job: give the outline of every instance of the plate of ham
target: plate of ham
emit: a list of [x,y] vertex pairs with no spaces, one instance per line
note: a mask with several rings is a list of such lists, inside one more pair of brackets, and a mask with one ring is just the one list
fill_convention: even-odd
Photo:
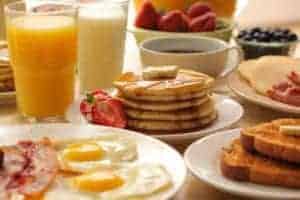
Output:
[[300,114],[300,59],[280,56],[267,56],[254,60],[246,61],[240,64],[237,72],[231,74],[228,78],[229,87],[239,96],[253,103],[279,111],[294,114]]

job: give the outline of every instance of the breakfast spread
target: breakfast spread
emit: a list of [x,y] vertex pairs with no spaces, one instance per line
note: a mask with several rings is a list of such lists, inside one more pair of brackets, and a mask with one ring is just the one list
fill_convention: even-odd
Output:
[[246,29],[240,31],[237,37],[237,42],[243,49],[245,53],[245,59],[251,59],[266,55],[290,55],[294,49],[296,44],[298,40],[298,35],[293,32],[289,29],[283,28],[269,28],[256,27],[252,28]]
[[0,196],[1,200],[22,199],[26,200],[37,199],[53,200],[64,199],[84,199],[88,200],[97,199],[101,200],[114,199],[147,199],[160,194],[172,187],[172,179],[166,169],[162,165],[153,163],[137,163],[139,157],[135,140],[126,136],[119,134],[111,134],[95,138],[83,139],[52,140],[45,138],[40,141],[19,141],[15,146],[1,146],[1,163]]
[[[300,158],[297,146],[300,140],[298,135],[297,137],[294,133],[299,133],[300,121],[297,119],[280,119],[268,123],[264,123],[250,128],[243,129],[241,132],[240,138],[234,140],[229,148],[225,148],[221,156],[221,170],[224,176],[237,181],[243,181],[256,183],[266,185],[276,185],[284,187],[300,188],[299,175],[299,168]],[[290,133],[293,132],[293,134],[285,134],[286,132]]]
[[160,67],[149,67],[144,70],[142,77],[133,73],[124,73],[114,84],[118,91],[117,98],[124,104],[124,110],[128,119],[128,128],[141,131],[147,133],[158,133],[167,134],[173,132],[184,132],[195,129],[200,129],[210,124],[216,119],[217,115],[214,105],[214,101],[210,95],[210,91],[214,81],[212,78],[204,74],[192,71],[180,69],[170,66]]
[[266,56],[256,60],[252,60],[246,61],[240,64],[238,70],[242,78],[248,81],[253,88],[260,94],[267,96],[276,101],[295,106],[299,106],[299,83],[300,63],[299,59],[281,56]]
[[217,30],[224,28],[225,24],[221,20],[217,19],[216,13],[212,9],[208,4],[204,4],[200,2],[196,2],[187,8],[186,11],[178,10],[171,10],[167,12],[162,14],[157,11],[151,1],[149,0],[143,2],[137,14],[135,21],[135,26],[141,28],[151,30],[157,30],[167,32],[209,32]]

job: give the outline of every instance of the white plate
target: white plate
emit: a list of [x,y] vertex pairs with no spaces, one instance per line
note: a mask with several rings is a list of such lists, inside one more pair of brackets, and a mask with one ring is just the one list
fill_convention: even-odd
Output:
[[190,146],[185,153],[185,161],[187,166],[193,174],[201,180],[214,187],[222,191],[228,192],[237,195],[241,196],[245,196],[253,198],[270,199],[274,200],[277,199],[286,200],[290,199],[299,200],[300,198],[300,190],[288,189],[279,187],[271,186],[267,186],[249,183],[240,182],[236,182],[226,178],[222,175],[219,167],[220,163],[220,154],[223,147],[229,146],[232,140],[239,137],[240,129],[231,130],[222,132],[207,137],[197,141]]
[[172,198],[184,184],[187,172],[184,162],[180,154],[175,150],[166,144],[160,141],[150,137],[130,131],[126,130],[105,127],[101,126],[83,125],[59,124],[39,124],[37,125],[6,126],[0,126],[0,143],[6,145],[11,144],[15,144],[17,141],[25,139],[36,139],[47,136],[54,139],[85,138],[94,137],[98,135],[121,134],[133,138],[137,142],[139,158],[137,162],[140,163],[156,163],[164,166],[170,174],[173,180],[173,187],[167,191],[160,195],[152,198],[148,198],[147,200],[163,200]]
[[[185,140],[194,140],[207,135],[216,131],[227,128],[233,124],[239,121],[243,115],[244,111],[241,105],[237,102],[232,99],[222,95],[213,95],[216,103],[216,108],[218,112],[218,117],[216,121],[212,124],[202,129],[202,130],[185,133],[170,134],[162,135],[150,135],[154,137],[168,142],[173,143],[181,142]],[[88,123],[80,113],[79,108],[79,102],[76,102],[69,111],[67,115],[67,120],[73,123]]]
[[256,92],[247,82],[247,81],[243,80],[238,73],[239,72],[235,72],[228,76],[228,84],[229,86],[233,91],[235,93],[239,96],[253,103],[275,110],[287,113],[298,114],[300,114],[300,107],[298,107],[286,104],[276,101],[275,101],[270,98],[266,96],[264,96]]

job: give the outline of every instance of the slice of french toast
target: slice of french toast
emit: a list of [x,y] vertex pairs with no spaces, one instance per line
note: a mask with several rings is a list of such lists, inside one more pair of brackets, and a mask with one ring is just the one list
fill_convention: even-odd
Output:
[[249,128],[243,129],[241,132],[241,142],[243,146],[247,151],[252,152],[256,151],[264,155],[272,158],[300,164],[300,136],[295,136],[284,134],[280,132],[280,126],[290,125],[293,126],[300,126],[300,119],[281,119],[277,120],[267,123],[261,124],[257,126]]
[[228,178],[238,181],[249,182],[266,185],[274,185],[291,188],[300,188],[300,167],[294,164],[292,164],[282,161],[273,160],[269,158],[263,156],[257,153],[251,153],[247,151],[243,148],[239,139],[234,141],[229,149],[224,149],[221,156],[221,170],[223,175]]

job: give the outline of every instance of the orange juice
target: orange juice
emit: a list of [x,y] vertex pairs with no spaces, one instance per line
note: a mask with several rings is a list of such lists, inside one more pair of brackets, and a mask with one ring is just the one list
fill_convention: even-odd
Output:
[[63,116],[73,100],[74,92],[75,66],[77,58],[77,29],[74,17],[64,16],[43,16],[27,15],[29,16],[16,17],[11,19],[7,19],[7,31],[9,48],[15,79],[17,95],[17,100],[20,111],[26,116],[33,117],[48,117]]

